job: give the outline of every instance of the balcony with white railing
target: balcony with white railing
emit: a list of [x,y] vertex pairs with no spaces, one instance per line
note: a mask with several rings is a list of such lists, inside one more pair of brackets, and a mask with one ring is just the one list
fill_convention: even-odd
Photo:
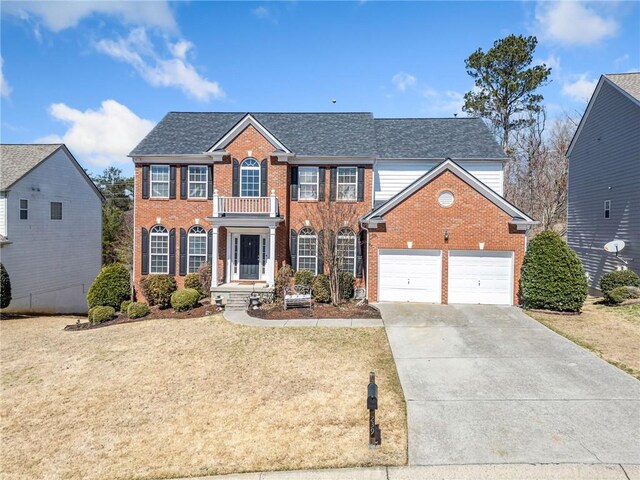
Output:
[[213,217],[216,218],[230,216],[257,215],[274,218],[278,216],[278,201],[274,189],[269,197],[228,197],[220,196],[215,189],[213,196]]

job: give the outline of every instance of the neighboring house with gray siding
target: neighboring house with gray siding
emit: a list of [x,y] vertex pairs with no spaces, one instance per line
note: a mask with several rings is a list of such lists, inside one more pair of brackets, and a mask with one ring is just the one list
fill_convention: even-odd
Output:
[[86,293],[101,267],[102,229],[102,195],[66,147],[62,144],[42,145],[5,145],[0,145],[0,258],[10,277],[12,288],[12,302],[3,312],[82,313],[87,312]]
[[[628,268],[640,273],[640,73],[602,75],[567,152],[569,160],[568,203],[568,243],[578,254],[589,276],[590,287],[597,288],[603,274],[624,266],[626,260]],[[613,240],[622,240],[627,244],[617,259],[614,253],[606,253],[603,248],[606,243]]]

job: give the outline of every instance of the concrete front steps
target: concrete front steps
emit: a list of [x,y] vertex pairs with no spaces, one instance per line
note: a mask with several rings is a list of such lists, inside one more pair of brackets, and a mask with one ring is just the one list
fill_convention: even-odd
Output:
[[248,297],[254,292],[264,294],[273,292],[273,288],[264,283],[235,283],[225,283],[211,289],[211,298],[212,304],[215,303],[215,296],[220,295],[223,299],[223,304],[228,311],[239,310],[245,311],[248,306]]

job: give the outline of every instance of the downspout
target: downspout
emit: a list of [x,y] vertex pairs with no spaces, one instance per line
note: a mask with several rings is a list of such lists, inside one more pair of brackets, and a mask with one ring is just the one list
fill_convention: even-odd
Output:
[[365,269],[366,271],[365,276],[366,276],[365,280],[366,296],[367,302],[369,299],[369,291],[368,287],[369,281],[369,259],[370,233],[368,228],[364,226],[364,222],[361,222],[361,228],[367,232],[366,237],[367,237],[366,246],[366,265]]

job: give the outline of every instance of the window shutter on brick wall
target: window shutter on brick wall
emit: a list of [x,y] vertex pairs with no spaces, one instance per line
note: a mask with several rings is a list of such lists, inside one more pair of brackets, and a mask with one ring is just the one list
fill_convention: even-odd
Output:
[[169,231],[169,275],[175,275],[175,258],[176,234],[175,227]]
[[363,264],[362,245],[364,241],[365,231],[360,231],[356,238],[356,275],[355,273],[356,278],[362,278],[363,274]]
[[213,169],[213,165],[209,165],[208,168],[208,174],[207,191],[207,195],[208,199],[213,199],[213,191],[214,189],[213,184],[214,174]]
[[317,235],[317,274],[324,274],[324,231],[319,231]]
[[318,173],[319,177],[318,184],[318,201],[325,201],[325,178],[326,168],[324,167],[319,167]]
[[170,167],[170,177],[169,194],[169,198],[171,199],[175,199],[176,197],[176,166],[172,165]]
[[179,275],[185,276],[187,272],[187,234],[184,228],[180,228],[180,241],[179,264]]
[[212,249],[213,241],[212,243],[213,233],[213,229],[210,229],[207,233],[207,261],[211,266],[212,264],[213,252],[212,253],[213,247]]
[[334,201],[336,200],[337,178],[337,168],[335,167],[331,167],[330,170],[330,201]]
[[298,199],[298,188],[299,190],[298,183],[299,183],[298,178],[298,168],[297,166],[293,166],[292,168],[291,166],[291,179],[290,183],[291,187],[291,200],[297,201]]
[[234,158],[232,162],[232,197],[239,197],[240,193],[240,168],[238,160]]
[[358,167],[357,172],[357,201],[360,202],[364,201],[364,183],[365,171],[364,167]]
[[291,229],[290,237],[290,246],[291,266],[294,272],[297,270],[297,252],[298,238],[297,232],[293,229]]
[[149,261],[149,234],[147,229],[143,228],[141,230],[141,253],[142,251],[141,260],[141,275],[148,275]]
[[180,199],[187,199],[188,193],[188,166],[180,166]]
[[149,197],[150,178],[149,180],[150,173],[150,166],[148,165],[143,165],[142,168],[142,198],[144,199],[148,199]]
[[261,182],[260,189],[261,193],[260,195],[261,197],[265,197],[268,195],[267,190],[267,173],[268,163],[267,159],[263,159],[261,162],[260,166]]

